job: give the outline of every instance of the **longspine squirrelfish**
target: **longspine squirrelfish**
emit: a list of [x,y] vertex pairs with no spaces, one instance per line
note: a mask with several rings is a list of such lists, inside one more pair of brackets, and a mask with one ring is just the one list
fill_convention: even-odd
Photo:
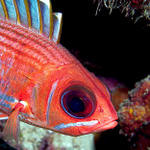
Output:
[[0,3],[0,111],[1,109],[0,120],[8,119],[3,132],[4,136],[13,137],[17,140],[18,129],[20,120],[33,125],[65,134],[76,136],[105,130],[113,128],[117,125],[116,118],[117,120],[117,114],[111,103],[111,96],[105,85],[100,81],[91,73],[81,65],[81,64],[75,57],[70,54],[66,48],[59,44],[62,22],[62,13],[52,13],[52,7],[50,1],[36,0],[1,0]]

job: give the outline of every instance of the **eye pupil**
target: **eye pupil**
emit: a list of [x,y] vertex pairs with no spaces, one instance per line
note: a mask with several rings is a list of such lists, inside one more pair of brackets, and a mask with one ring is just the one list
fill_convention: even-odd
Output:
[[76,113],[83,112],[85,108],[84,103],[81,98],[77,97],[73,97],[68,104],[68,108],[72,111],[70,112]]

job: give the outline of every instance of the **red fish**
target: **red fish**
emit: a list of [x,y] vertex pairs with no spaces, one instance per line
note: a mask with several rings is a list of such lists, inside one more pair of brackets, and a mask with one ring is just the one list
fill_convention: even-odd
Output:
[[70,54],[66,48],[59,44],[59,40],[60,36],[62,17],[61,13],[52,13],[51,4],[50,2],[45,2],[37,0],[2,0],[0,3],[0,112],[1,110],[0,120],[8,119],[3,132],[5,136],[13,137],[17,139],[19,125],[19,121],[23,121],[29,124],[48,129],[65,134],[74,136],[107,130],[113,128],[117,125],[117,114],[111,102],[111,96],[105,85],[91,73],[81,65],[81,64],[75,57]]

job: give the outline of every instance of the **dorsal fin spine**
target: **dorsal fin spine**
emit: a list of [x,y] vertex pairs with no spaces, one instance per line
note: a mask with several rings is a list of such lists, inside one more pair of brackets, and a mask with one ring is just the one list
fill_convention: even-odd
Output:
[[5,1],[3,0],[1,0],[1,3],[4,11],[5,17],[7,20],[9,19],[7,9],[5,3]]
[[49,38],[52,39],[53,33],[53,19],[52,6],[50,0],[49,1],[49,6],[50,20],[50,27]]
[[60,12],[56,13],[53,13],[53,22],[54,26],[53,31],[53,35],[52,39],[55,43],[59,43],[61,34],[62,26],[62,13],[58,13]]
[[31,19],[29,7],[28,0],[24,0],[24,2],[26,10],[28,22],[28,27],[31,28]]
[[37,1],[38,3],[38,7],[39,13],[40,25],[40,33],[44,32],[43,31],[43,27],[42,16],[40,6],[39,0]]
[[20,24],[21,24],[19,12],[16,2],[16,0],[13,0],[14,5],[15,7],[17,18],[17,23]]

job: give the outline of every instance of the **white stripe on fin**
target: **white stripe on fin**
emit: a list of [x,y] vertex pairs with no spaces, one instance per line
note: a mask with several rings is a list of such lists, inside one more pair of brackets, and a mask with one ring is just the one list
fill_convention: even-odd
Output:
[[54,25],[53,30],[53,35],[52,40],[57,43],[59,43],[61,34],[62,26],[62,13],[53,13],[53,25],[54,23],[53,27]]
[[51,39],[52,38],[53,28],[53,19],[52,12],[52,8],[51,4],[49,0],[40,0],[39,4],[40,4],[41,13],[42,17],[43,29],[43,33],[48,37]]

